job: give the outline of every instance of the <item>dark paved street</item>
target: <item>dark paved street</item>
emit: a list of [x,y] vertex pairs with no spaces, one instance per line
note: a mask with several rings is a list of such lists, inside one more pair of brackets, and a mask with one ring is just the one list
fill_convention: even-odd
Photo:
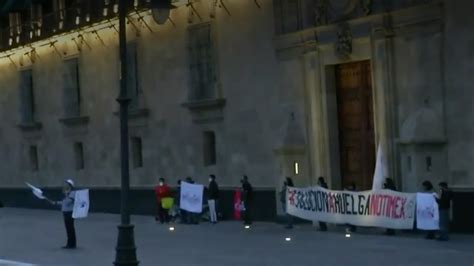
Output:
[[[178,225],[175,232],[170,232],[166,226],[158,225],[151,217],[133,216],[133,222],[136,226],[136,240],[140,265],[187,266],[264,266],[331,265],[398,266],[422,265],[474,266],[474,235],[453,235],[451,242],[440,242],[424,240],[421,235],[407,234],[391,237],[383,236],[380,232],[372,230],[363,230],[346,239],[340,228],[334,228],[328,233],[317,232],[314,227],[307,225],[298,226],[293,230],[289,231],[276,224],[266,223],[256,223],[249,231],[236,222],[224,222],[214,226],[207,224],[183,226]],[[79,248],[75,250],[61,250],[65,235],[60,212],[49,211],[5,208],[0,211],[0,265],[15,265],[1,261],[5,260],[42,265],[112,265],[115,253],[115,247],[119,215],[93,214],[87,219],[76,222]],[[292,241],[286,242],[284,237],[291,237]]]

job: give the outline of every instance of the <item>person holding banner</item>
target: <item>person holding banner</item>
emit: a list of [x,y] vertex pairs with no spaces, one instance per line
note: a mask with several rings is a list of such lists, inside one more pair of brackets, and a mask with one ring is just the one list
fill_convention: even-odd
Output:
[[[396,187],[394,182],[393,179],[389,178],[385,178],[385,181],[383,185],[383,188],[389,190],[396,191]],[[393,229],[387,229],[385,233],[386,235],[391,236],[395,235],[395,230]]]
[[[187,219],[187,223],[190,224],[195,224],[195,225],[199,224],[200,215],[199,213],[189,212],[191,211],[186,211]],[[195,184],[195,182],[191,177],[187,177],[185,180],[186,183],[191,184]]]
[[77,245],[76,240],[76,236],[74,224],[73,213],[75,197],[74,187],[74,183],[71,179],[67,179],[64,183],[63,189],[64,197],[61,201],[53,201],[47,198],[46,200],[53,205],[61,206],[61,212],[62,210],[67,236],[67,244],[61,248],[66,249],[75,249]]
[[440,194],[436,201],[437,201],[439,208],[439,228],[440,226],[439,235],[437,240],[441,241],[445,241],[449,240],[449,228],[450,214],[450,210],[452,198],[452,194],[451,190],[449,190],[447,182],[440,182],[439,185],[440,190]]
[[177,185],[175,199],[175,204],[178,214],[180,218],[180,223],[183,224],[187,222],[187,220],[186,211],[180,208],[181,189],[181,185],[182,181],[180,178],[177,182]]
[[[423,189],[423,193],[432,194],[433,196],[433,197],[437,198],[437,194],[433,191],[433,186],[431,182],[427,180],[425,180],[422,184]],[[428,233],[427,234],[425,237],[427,239],[435,239],[435,231],[433,230],[427,230]]]
[[242,197],[243,211],[244,225],[251,225],[252,223],[251,214],[253,199],[253,189],[251,185],[248,180],[248,178],[245,174],[242,180],[241,179],[242,189]]
[[[325,189],[328,189],[328,186],[326,182],[325,181],[324,177],[320,176],[318,179],[318,186],[319,186]],[[319,231],[327,231],[327,224],[324,222],[319,221]]]
[[287,204],[288,192],[287,194],[288,187],[294,187],[294,185],[293,181],[290,177],[286,177],[285,181],[284,181],[282,189],[280,193],[280,198],[282,205],[283,211],[286,216],[287,222],[286,229],[292,229],[293,227],[293,218],[287,211]]
[[[346,233],[356,232],[357,228],[355,225],[350,224],[346,224]],[[350,182],[346,188],[345,190],[350,191],[356,191],[356,184],[354,182]]]
[[155,194],[157,202],[158,212],[158,218],[161,224],[168,223],[170,220],[169,211],[172,206],[169,206],[170,199],[172,200],[169,186],[165,183],[165,179],[160,177],[158,186],[156,186],[155,190]]

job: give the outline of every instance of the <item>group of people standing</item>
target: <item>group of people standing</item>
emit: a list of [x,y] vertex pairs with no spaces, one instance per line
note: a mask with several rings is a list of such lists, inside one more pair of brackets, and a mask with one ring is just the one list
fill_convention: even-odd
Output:
[[[179,208],[180,204],[181,180],[179,180],[177,189],[174,195],[164,178],[160,178],[159,183],[154,190],[157,202],[158,212],[156,219],[162,223],[169,223],[171,219],[180,216],[180,222],[190,224],[199,224],[200,214],[189,212]],[[429,180],[422,183],[423,188],[422,192],[432,194],[435,198],[439,207],[439,225],[440,229],[437,231],[428,231],[426,239],[436,239],[442,241],[449,240],[449,222],[451,202],[453,195],[446,182],[439,182],[439,193],[436,193],[432,184]],[[74,191],[74,182],[70,179],[64,181],[63,191],[64,195],[63,199],[59,201],[46,200],[53,205],[60,206],[62,212],[67,235],[67,244],[62,248],[71,249],[76,248],[76,235],[74,225],[74,220],[72,216],[75,198]],[[254,198],[253,188],[245,174],[241,180],[241,208],[244,224],[248,225],[252,224],[252,213]],[[207,189],[207,199],[209,210],[209,221],[213,224],[218,223],[218,214],[219,188],[215,175],[210,175]],[[286,218],[286,228],[290,229],[293,228],[293,217],[287,213],[287,187],[294,187],[294,183],[291,177],[286,177],[280,194],[280,198]],[[395,184],[391,178],[386,178],[383,188],[395,191],[397,190]],[[328,185],[323,177],[318,177],[318,186],[327,189]],[[327,231],[327,223],[319,221],[319,231]],[[355,183],[351,183],[345,189],[351,191],[356,191]],[[356,226],[348,224],[346,230],[352,232],[356,231]],[[395,235],[395,230],[391,229],[387,229],[385,234],[390,235]],[[185,179],[186,183],[194,184],[194,180],[189,177]]]
[[[422,192],[432,194],[435,198],[438,204],[439,212],[439,231],[429,231],[425,238],[430,239],[435,239],[441,241],[445,241],[449,240],[449,232],[450,210],[452,198],[452,193],[446,182],[439,182],[439,193],[436,193],[432,184],[429,180],[422,183]],[[285,228],[289,229],[293,228],[293,217],[287,213],[287,187],[291,187],[295,186],[291,177],[286,177],[280,192],[280,201],[282,204],[283,211],[286,217],[286,224]],[[382,188],[389,190],[398,191],[392,178],[386,178]],[[319,177],[318,180],[317,185],[323,188],[329,189],[324,177]],[[356,232],[356,226],[347,223],[346,228],[346,233]],[[327,223],[319,221],[319,231],[327,231]],[[344,189],[350,191],[356,191],[355,183],[352,182]],[[386,229],[385,234],[391,236],[395,235],[395,229]]]
[[[171,221],[175,221],[179,218],[179,222],[185,224],[198,224],[200,219],[201,214],[190,212],[180,208],[181,192],[181,188],[182,180],[178,180],[177,184],[177,188],[174,193],[163,178],[159,178],[159,183],[154,189],[157,205],[157,213],[156,220],[163,224]],[[209,220],[211,224],[216,224],[218,221],[218,205],[220,193],[218,184],[215,175],[211,174],[209,177],[209,182],[206,188],[207,204],[209,211]],[[253,198],[253,188],[245,174],[241,180],[241,189],[242,197],[241,208],[244,224],[249,225],[252,223],[252,219],[251,214]],[[195,183],[191,177],[185,178],[185,182],[191,184]]]

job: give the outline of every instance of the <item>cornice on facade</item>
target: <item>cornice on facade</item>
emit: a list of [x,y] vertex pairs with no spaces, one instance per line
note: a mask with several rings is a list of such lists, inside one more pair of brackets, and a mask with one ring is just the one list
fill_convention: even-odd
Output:
[[377,39],[389,37],[395,35],[408,35],[412,33],[427,32],[438,32],[442,31],[443,19],[443,5],[439,2],[435,2],[427,4],[416,6],[399,10],[350,19],[336,23],[318,26],[290,33],[278,35],[274,38],[274,43],[277,56],[280,60],[286,60],[298,57],[312,50],[321,49],[325,46],[332,45],[338,41],[338,31],[340,30],[342,23],[348,25],[352,35],[353,41],[358,40],[372,38]]

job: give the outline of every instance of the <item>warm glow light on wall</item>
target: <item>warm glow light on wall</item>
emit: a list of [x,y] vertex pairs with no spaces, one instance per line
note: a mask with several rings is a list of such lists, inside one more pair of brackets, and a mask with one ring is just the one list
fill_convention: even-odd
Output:
[[299,174],[299,163],[298,162],[294,162],[294,174],[297,175]]
[[[26,45],[1,52],[0,53],[0,63],[8,62],[14,64],[14,60],[12,58],[16,55],[23,56],[32,50],[36,50],[36,48],[41,48],[58,49],[55,45],[57,43],[75,43],[75,39],[79,34],[83,40],[85,34],[93,34],[96,38],[100,38],[99,33],[100,31],[104,34],[116,34],[118,26],[118,18],[113,18],[115,19],[106,20],[87,26],[82,27],[72,31],[59,34],[47,39],[42,40],[30,43]],[[127,17],[137,19],[142,18],[148,21],[152,20],[149,10],[132,13]],[[9,38],[9,44],[13,45],[13,38]],[[15,40],[17,43],[20,41],[19,36],[16,36]],[[41,31],[38,28],[37,35],[41,36]],[[58,25],[61,26],[62,22]],[[101,40],[103,44],[105,43]]]

